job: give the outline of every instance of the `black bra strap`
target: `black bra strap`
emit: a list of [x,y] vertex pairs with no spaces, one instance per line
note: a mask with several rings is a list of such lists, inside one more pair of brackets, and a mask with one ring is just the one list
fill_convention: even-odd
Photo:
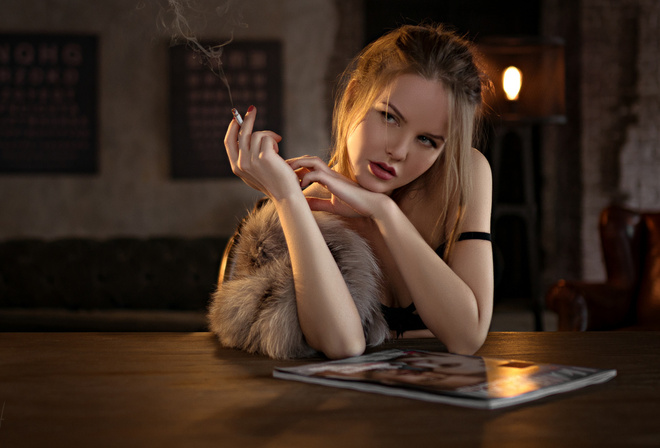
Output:
[[[481,240],[492,241],[490,233],[482,232],[464,232],[459,235],[458,241],[468,240],[473,239],[477,239]],[[445,244],[441,244],[435,251],[442,259],[444,252],[445,248]]]
[[491,235],[490,233],[482,232],[464,232],[459,235],[458,241],[468,240],[473,239],[492,241]]

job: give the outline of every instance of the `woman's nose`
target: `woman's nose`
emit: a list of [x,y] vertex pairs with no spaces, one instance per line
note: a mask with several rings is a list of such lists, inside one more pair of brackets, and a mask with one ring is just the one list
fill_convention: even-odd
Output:
[[390,136],[387,141],[387,145],[386,152],[393,160],[400,161],[406,159],[408,149],[407,144],[404,138],[395,138]]

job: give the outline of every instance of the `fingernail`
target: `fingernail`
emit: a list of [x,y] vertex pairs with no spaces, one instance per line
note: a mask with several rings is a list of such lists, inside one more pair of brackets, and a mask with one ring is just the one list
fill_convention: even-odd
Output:
[[248,109],[247,112],[252,112],[255,108],[252,104]]

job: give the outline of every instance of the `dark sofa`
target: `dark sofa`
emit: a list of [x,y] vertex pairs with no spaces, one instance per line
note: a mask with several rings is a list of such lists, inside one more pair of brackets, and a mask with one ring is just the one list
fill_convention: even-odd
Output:
[[643,212],[613,205],[602,210],[599,222],[599,231],[607,278],[605,282],[559,281],[549,291],[546,297],[546,302],[548,309],[558,314],[558,330],[578,331],[623,329],[640,330],[660,330],[660,212]]
[[118,238],[99,240],[78,238],[53,240],[23,239],[0,242],[0,331],[206,331],[205,310],[217,282],[218,271],[227,238],[215,237],[183,239],[185,238]]

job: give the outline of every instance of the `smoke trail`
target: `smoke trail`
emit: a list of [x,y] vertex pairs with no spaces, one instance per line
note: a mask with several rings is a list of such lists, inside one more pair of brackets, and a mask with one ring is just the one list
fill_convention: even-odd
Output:
[[[201,57],[201,62],[209,68],[223,83],[227,89],[230,101],[233,107],[233,101],[229,84],[223,70],[221,58],[224,46],[232,42],[235,27],[247,27],[243,20],[242,7],[246,2],[239,0],[225,0],[213,8],[213,13],[210,7],[204,7],[194,0],[167,0],[167,9],[161,13],[161,26],[171,34],[171,45],[185,44]],[[221,30],[227,30],[231,37],[225,42],[207,47],[198,40],[197,35],[208,27],[210,20],[220,21],[213,26]]]

